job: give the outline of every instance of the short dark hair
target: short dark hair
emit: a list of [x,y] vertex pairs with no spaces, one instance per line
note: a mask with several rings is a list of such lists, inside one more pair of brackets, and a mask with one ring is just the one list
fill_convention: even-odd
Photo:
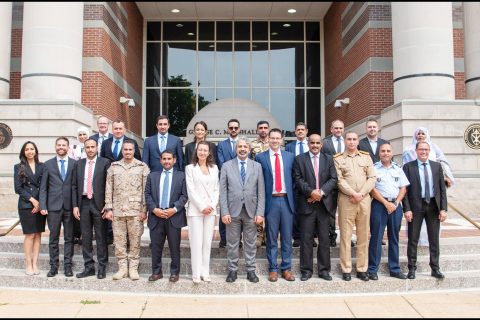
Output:
[[127,140],[124,140],[122,146],[122,150],[123,148],[123,147],[125,144],[129,144],[133,145],[134,149],[135,148],[135,144],[134,140],[130,140],[131,139]]
[[69,145],[69,140],[68,138],[64,136],[62,136],[58,137],[55,141],[55,143],[56,145],[59,140],[63,140],[67,142],[67,145]]
[[295,127],[295,131],[297,127],[300,126],[304,126],[306,130],[307,129],[308,129],[306,124],[303,122],[298,122]]
[[372,118],[371,118],[367,120],[366,124],[368,124],[368,122],[375,122],[378,126],[378,121],[376,119]]
[[90,138],[89,138],[85,140],[84,143],[84,144],[89,141],[94,141],[96,146],[98,146],[98,141],[94,139]]
[[391,146],[390,142],[382,142],[378,147],[379,151],[380,149],[383,145],[390,145]]
[[278,128],[272,128],[269,132],[269,137],[273,131],[274,132],[280,133],[282,138],[284,137],[284,135],[282,131]]
[[173,158],[177,158],[176,157],[173,151],[169,149],[164,150],[161,154],[161,157],[160,158],[164,157],[163,156],[163,154],[171,154]]
[[416,145],[415,149],[417,150],[418,149],[419,145],[423,143],[428,145],[430,150],[430,144],[428,142],[424,141],[420,141],[416,143]]
[[170,123],[169,119],[167,115],[159,115],[156,119],[155,124],[157,124],[159,120],[161,120],[166,119],[168,124],[170,124]]
[[231,122],[237,122],[240,127],[240,123],[238,119],[230,119],[227,124],[227,126],[229,126]]
[[353,131],[349,130],[351,131],[347,131],[345,134],[345,138],[348,134],[355,134],[357,137],[358,139],[358,135],[359,136],[357,132]]
[[120,119],[117,119],[112,122],[112,127],[114,123],[123,123],[124,126],[126,126],[125,122],[124,121]]
[[257,122],[257,129],[260,125],[264,124],[268,124],[266,125],[269,126],[269,122],[265,120],[261,120]]

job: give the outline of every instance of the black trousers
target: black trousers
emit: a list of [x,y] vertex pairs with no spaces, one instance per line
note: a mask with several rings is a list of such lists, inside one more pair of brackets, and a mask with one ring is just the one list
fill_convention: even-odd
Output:
[[[329,237],[330,241],[335,241],[337,237],[336,228],[336,211],[337,206],[335,206],[335,210],[331,213],[329,220]],[[338,198],[338,189],[332,192],[332,199],[335,204],[337,204]]]
[[96,207],[94,200],[83,197],[80,212],[80,219],[82,242],[82,250],[85,269],[94,269],[94,265],[95,263],[92,243],[93,235],[93,230],[95,231],[95,235],[97,248],[98,269],[105,269],[108,261],[108,255],[105,230],[101,212]]
[[50,264],[51,268],[59,268],[59,240],[62,223],[63,223],[64,243],[64,266],[71,266],[74,252],[73,235],[73,220],[74,218],[71,210],[62,209],[58,211],[49,211],[47,217],[47,224],[50,232],[49,239],[49,248]]
[[413,217],[412,221],[408,223],[408,245],[407,249],[408,265],[409,270],[416,270],[417,254],[418,241],[420,236],[421,226],[424,219],[425,219],[428,234],[430,258],[430,267],[434,270],[439,270],[439,256],[440,252],[439,243],[440,221],[438,217],[439,215],[439,211],[434,198],[428,204],[422,200],[422,211],[413,212]]
[[330,214],[323,203],[323,200],[319,203],[315,204],[313,212],[309,214],[299,213],[300,219],[301,242],[300,247],[300,268],[301,272],[313,272],[313,236],[316,231],[318,236],[317,259],[317,267],[318,273],[323,272],[330,272],[331,268],[330,256],[329,233]]
[[162,270],[162,256],[165,240],[168,240],[168,244],[171,258],[170,271],[170,275],[178,275],[180,272],[180,254],[181,232],[181,228],[177,228],[173,227],[168,219],[160,219],[155,227],[150,230],[152,257],[152,274],[159,274]]

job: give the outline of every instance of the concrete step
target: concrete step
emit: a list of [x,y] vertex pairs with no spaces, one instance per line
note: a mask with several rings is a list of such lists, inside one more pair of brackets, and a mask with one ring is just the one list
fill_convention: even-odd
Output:
[[149,292],[175,294],[230,295],[259,295],[312,294],[321,295],[363,293],[376,293],[395,292],[402,293],[414,291],[437,290],[448,290],[454,288],[480,288],[480,271],[469,271],[445,272],[446,278],[442,280],[438,280],[430,276],[430,273],[417,273],[416,280],[401,280],[384,276],[380,276],[379,280],[365,282],[355,278],[348,282],[342,280],[340,274],[333,274],[333,281],[327,281],[317,278],[313,278],[303,283],[298,278],[291,283],[280,278],[276,283],[270,283],[265,275],[261,275],[259,283],[249,283],[244,276],[240,276],[235,283],[226,283],[224,276],[211,275],[212,282],[206,283],[194,284],[188,276],[182,275],[177,283],[169,283],[168,277],[152,283],[147,280],[150,274],[144,273],[140,274],[140,280],[134,282],[128,278],[116,281],[111,280],[111,274],[107,274],[107,279],[99,280],[94,277],[79,279],[73,277],[67,278],[62,274],[52,278],[47,278],[44,272],[36,276],[27,276],[22,271],[15,269],[0,269],[0,280],[3,287],[18,287],[69,290],[92,290],[97,291],[141,293]]
[[[440,261],[441,270],[446,272],[455,271],[467,271],[480,270],[480,254],[466,254],[462,255],[449,255],[441,256]],[[24,257],[23,253],[2,253],[0,256],[0,268],[6,268],[23,270],[24,266]],[[210,261],[210,273],[213,275],[227,275],[227,260],[224,258],[212,258]],[[429,256],[418,256],[417,267],[417,272],[430,272],[429,260]],[[151,274],[151,257],[140,257],[139,273]],[[256,263],[257,273],[263,275],[268,274],[268,261],[264,258],[257,258]],[[191,275],[191,260],[188,258],[181,258],[181,274],[186,275]],[[40,254],[38,262],[38,266],[42,270],[48,271],[50,267],[48,254]],[[74,272],[81,272],[83,269],[83,259],[81,255],[75,255],[73,258],[73,268]],[[115,273],[118,269],[118,265],[115,257],[111,257],[107,266],[107,273]],[[341,274],[341,271],[339,258],[331,258],[332,273]],[[297,258],[292,258],[292,271],[300,277],[300,260]],[[387,258],[382,258],[379,269],[379,273],[388,274],[389,271],[387,262]],[[170,258],[163,258],[162,270],[164,274],[170,274]],[[400,267],[404,272],[408,272],[407,259],[405,256],[400,256]],[[245,274],[245,263],[243,259],[239,259],[239,274]],[[60,272],[63,272],[63,255],[60,255]],[[353,270],[355,270],[355,258],[352,259]],[[316,270],[316,263],[314,261],[313,270]],[[280,265],[280,258],[278,262]]]

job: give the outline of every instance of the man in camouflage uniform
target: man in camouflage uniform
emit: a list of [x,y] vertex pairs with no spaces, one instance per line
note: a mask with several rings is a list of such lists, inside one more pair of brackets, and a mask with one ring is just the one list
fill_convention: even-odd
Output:
[[375,185],[375,180],[376,176],[371,158],[368,152],[360,151],[357,148],[359,142],[358,135],[354,132],[347,132],[345,136],[345,152],[334,155],[334,162],[338,177],[338,185],[339,191],[338,202],[340,237],[340,260],[343,280],[350,281],[352,265],[351,260],[351,243],[353,228],[355,224],[357,239],[356,262],[357,278],[367,282],[369,279],[367,272],[368,268],[368,241],[370,218],[371,201],[370,192]]
[[[144,198],[144,193],[147,177],[150,171],[146,164],[134,158],[135,146],[133,142],[128,141],[124,141],[122,148],[123,159],[112,164],[107,173],[107,177],[105,197],[106,218],[112,220],[115,249],[115,255],[118,261],[119,271],[113,275],[113,280],[118,280],[129,276],[133,280],[139,280],[138,268],[140,256],[140,242],[144,229],[144,221],[146,218],[146,204]],[[127,251],[127,235],[129,240],[129,247]]]
[[[254,160],[256,155],[269,149],[268,135],[269,133],[269,125],[268,121],[262,120],[257,123],[257,130],[258,138],[252,141],[251,144],[250,159]],[[257,237],[256,244],[257,248],[263,245],[264,246],[266,245],[265,241],[266,237],[264,229],[264,222],[257,225]]]

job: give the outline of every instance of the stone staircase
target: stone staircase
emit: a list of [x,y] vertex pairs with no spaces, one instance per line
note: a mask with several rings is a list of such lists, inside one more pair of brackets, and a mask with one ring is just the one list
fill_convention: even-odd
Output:
[[[268,265],[264,246],[257,251],[257,274],[260,279],[259,283],[251,283],[246,280],[245,266],[242,253],[239,265],[239,277],[235,283],[225,283],[227,271],[226,249],[218,249],[218,240],[213,243],[210,268],[212,283],[193,284],[191,280],[190,252],[187,241],[182,240],[181,257],[181,270],[180,279],[176,284],[168,281],[170,260],[168,246],[164,251],[163,268],[164,278],[152,283],[147,280],[151,272],[151,254],[148,241],[142,239],[141,257],[139,272],[141,277],[140,281],[132,281],[128,278],[117,281],[110,280],[113,273],[117,271],[117,265],[113,250],[114,246],[109,246],[110,257],[107,269],[107,278],[102,280],[92,277],[81,279],[74,277],[67,278],[63,274],[63,256],[60,255],[60,274],[52,278],[47,278],[45,273],[49,270],[48,239],[43,237],[39,262],[41,274],[36,276],[28,276],[24,274],[23,237],[9,236],[0,239],[0,286],[76,290],[90,290],[116,292],[148,292],[172,294],[195,294],[220,295],[309,294],[375,293],[474,288],[480,288],[480,239],[476,237],[468,238],[442,238],[440,262],[442,272],[447,276],[441,281],[430,276],[428,247],[419,247],[418,253],[417,280],[401,280],[389,277],[387,262],[387,246],[383,246],[383,256],[379,272],[379,280],[364,282],[354,277],[356,272],[352,272],[352,281],[346,282],[341,279],[338,246],[331,249],[332,271],[333,281],[324,281],[315,274],[313,278],[305,282],[300,281],[299,260],[299,247],[293,250],[293,270],[297,279],[293,282],[288,282],[280,278],[275,284],[267,281]],[[75,245],[73,272],[77,273],[83,270],[83,260],[80,246]],[[400,249],[400,259],[402,271],[407,272],[406,243],[402,241]],[[60,252],[63,253],[63,245],[60,245]],[[354,257],[356,248],[351,248]]]

